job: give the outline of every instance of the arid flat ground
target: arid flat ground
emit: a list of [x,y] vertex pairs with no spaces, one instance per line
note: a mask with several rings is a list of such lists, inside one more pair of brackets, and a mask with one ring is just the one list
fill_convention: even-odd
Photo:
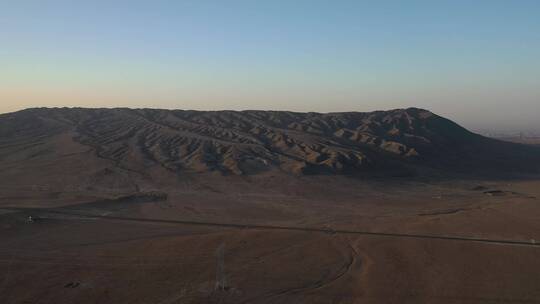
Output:
[[411,108],[367,113],[305,113],[254,111],[227,111],[209,112],[138,109],[31,109],[0,116],[0,303],[100,303],[157,303],[540,303],[540,148],[486,139],[426,110]]
[[[540,246],[534,245],[540,241],[540,180],[454,180],[431,182],[404,179],[384,180],[366,180],[335,176],[290,177],[273,175],[253,177],[201,175],[192,177],[167,189],[168,199],[130,198],[104,200],[79,191],[57,193],[16,182],[4,184],[0,201],[0,293],[3,303],[386,303],[540,303]],[[33,216],[34,222],[27,223],[27,216]]]

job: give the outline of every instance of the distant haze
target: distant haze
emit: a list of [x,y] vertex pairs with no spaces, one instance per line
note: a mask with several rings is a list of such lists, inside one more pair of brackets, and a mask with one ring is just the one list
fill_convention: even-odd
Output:
[[197,109],[201,110],[246,109],[334,112],[416,107],[425,108],[451,119],[473,130],[514,131],[540,131],[540,1],[530,1],[210,1],[103,1],[22,0],[0,2],[0,113],[38,106],[131,107]]

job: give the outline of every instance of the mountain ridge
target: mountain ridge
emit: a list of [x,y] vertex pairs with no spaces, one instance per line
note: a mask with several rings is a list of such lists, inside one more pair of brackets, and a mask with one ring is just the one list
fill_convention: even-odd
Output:
[[[420,168],[451,170],[468,168],[484,172],[487,166],[494,165],[528,171],[527,167],[511,156],[515,152],[517,159],[524,156],[538,159],[535,150],[486,138],[471,132],[451,121],[424,109],[412,108],[367,112],[338,112],[330,113],[246,110],[242,111],[207,111],[113,108],[33,108],[0,115],[0,162],[8,163],[12,160],[33,162],[61,152],[71,146],[84,147],[98,158],[112,163],[114,167],[140,172],[161,168],[175,174],[217,172],[226,175],[252,175],[272,171],[278,171],[295,174],[353,174],[371,172],[400,172],[408,174]],[[63,162],[62,156],[55,161]]]

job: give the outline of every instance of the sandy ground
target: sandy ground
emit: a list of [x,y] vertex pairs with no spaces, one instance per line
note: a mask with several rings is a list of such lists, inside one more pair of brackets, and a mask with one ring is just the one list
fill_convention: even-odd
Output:
[[[540,239],[540,181],[443,181],[427,183],[419,181],[369,181],[338,177],[230,179],[224,184],[207,177],[185,182],[185,186],[168,189],[169,199],[157,201],[104,201],[83,193],[51,194],[41,190],[26,191],[24,197],[13,192],[0,198],[0,293],[3,303],[540,303],[540,246],[534,246]],[[401,235],[367,235],[362,232],[396,233]],[[25,221],[30,214],[36,219],[32,224]],[[209,223],[196,226],[185,222]],[[239,226],[218,226],[214,224],[233,224]],[[446,239],[438,236],[459,238]]]

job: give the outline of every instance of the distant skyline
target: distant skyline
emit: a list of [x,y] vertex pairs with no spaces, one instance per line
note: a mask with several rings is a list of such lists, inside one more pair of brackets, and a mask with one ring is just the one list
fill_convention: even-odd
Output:
[[425,108],[475,130],[512,131],[540,131],[540,1],[302,1],[164,1],[128,1],[0,0],[0,114],[30,107],[134,107],[207,110],[239,110],[248,109],[328,112],[381,110],[411,107]]

